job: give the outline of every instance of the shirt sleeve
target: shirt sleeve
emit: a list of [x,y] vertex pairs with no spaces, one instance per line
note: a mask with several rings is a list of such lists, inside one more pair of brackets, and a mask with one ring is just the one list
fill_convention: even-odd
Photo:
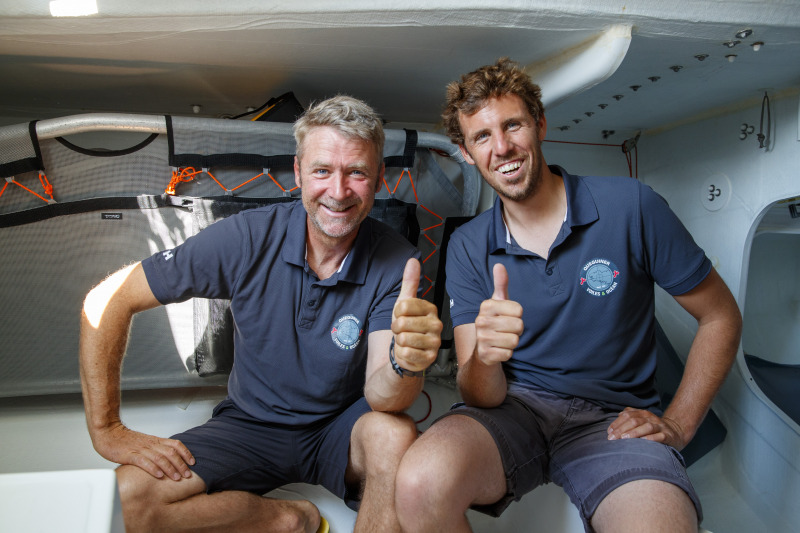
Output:
[[640,211],[642,223],[642,237],[648,269],[655,282],[672,296],[683,294],[691,290],[704,280],[711,270],[711,263],[701,248],[697,245],[689,232],[670,208],[664,198],[647,186],[642,186],[640,194]]
[[[368,324],[369,332],[391,329],[392,316],[395,303],[401,290],[403,273],[405,264],[409,258],[414,257],[420,260],[421,254],[414,248],[408,247],[408,251],[401,255],[395,249],[392,254],[392,259],[386,262],[387,269],[379,275],[387,281],[380,284],[380,294],[376,294],[370,313]],[[416,296],[420,298],[423,288],[421,282]]]
[[150,287],[159,302],[165,304],[184,301],[192,297],[215,298],[231,298],[240,271],[251,246],[239,216],[232,216],[215,223],[193,236],[177,247],[159,252],[143,261],[142,265]]
[[491,280],[491,276],[487,277],[489,257],[488,253],[470,253],[469,244],[465,231],[457,230],[452,236],[448,245],[446,265],[446,288],[450,300],[443,305],[450,305],[450,315],[453,327],[474,322],[479,312],[481,303],[491,296],[491,290],[487,293],[487,279]]

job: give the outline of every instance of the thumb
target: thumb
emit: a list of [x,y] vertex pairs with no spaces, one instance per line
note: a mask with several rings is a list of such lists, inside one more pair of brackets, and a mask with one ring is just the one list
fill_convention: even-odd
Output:
[[494,290],[492,297],[493,300],[508,300],[508,276],[507,271],[504,265],[500,263],[496,263],[493,268]]
[[407,299],[416,297],[420,281],[421,267],[419,261],[414,258],[410,258],[407,262],[404,270],[401,289],[399,294],[397,300]]

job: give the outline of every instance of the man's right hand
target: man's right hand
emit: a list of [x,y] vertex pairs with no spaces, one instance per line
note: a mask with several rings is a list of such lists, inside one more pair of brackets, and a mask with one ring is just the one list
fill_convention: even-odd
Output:
[[128,464],[136,466],[144,470],[156,478],[162,478],[166,476],[176,481],[182,478],[189,478],[192,474],[188,466],[195,465],[195,460],[190,451],[178,440],[161,438],[131,430],[119,423],[102,430],[95,430],[91,435],[93,444],[97,452],[107,460],[120,464]]
[[497,364],[510,359],[519,342],[519,338],[524,328],[522,317],[523,309],[519,303],[508,299],[508,275],[504,264],[497,263],[493,268],[494,292],[491,299],[482,302],[479,313],[475,320],[476,336],[476,344],[475,353],[479,360],[485,365]]

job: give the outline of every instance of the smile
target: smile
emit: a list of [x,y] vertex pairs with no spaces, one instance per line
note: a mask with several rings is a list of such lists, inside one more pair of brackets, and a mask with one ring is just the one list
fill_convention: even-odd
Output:
[[514,161],[505,164],[497,168],[497,172],[498,171],[504,174],[508,174],[512,173],[521,167],[522,162],[518,161]]
[[341,215],[346,214],[354,208],[355,204],[347,205],[335,205],[337,204],[331,205],[321,204],[322,208],[323,206],[327,212],[334,216],[337,215]]

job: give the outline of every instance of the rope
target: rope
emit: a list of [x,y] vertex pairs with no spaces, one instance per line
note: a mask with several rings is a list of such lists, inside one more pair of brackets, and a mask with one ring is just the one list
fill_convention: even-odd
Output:
[[[414,181],[409,168],[403,168],[397,182],[391,190],[384,175],[383,181],[387,191],[393,197],[405,175],[407,176],[416,202],[418,206],[437,218],[439,222],[430,226],[420,230],[420,234],[428,240],[434,246],[433,250],[421,261],[424,265],[439,249],[439,245],[425,232],[444,225],[444,218],[424,205],[420,202]],[[428,277],[423,276],[431,283],[421,296],[424,298],[433,287],[434,282]]]
[[231,193],[264,175],[268,176],[283,193],[290,193],[300,187],[296,186],[288,190],[281,185],[270,173],[268,169],[264,169],[264,171],[229,190],[207,169],[203,169],[199,171],[192,167],[186,167],[181,169],[173,168],[172,177],[165,191],[166,194],[175,195],[177,186],[181,183],[189,182],[195,179],[199,175],[204,173],[211,177],[214,182],[225,191]]
[[[638,148],[635,143],[635,139],[631,149],[626,149],[626,143],[619,144],[605,143],[596,143],[567,141],[563,141],[544,139],[543,142],[580,145],[593,146],[600,146],[620,148],[624,152],[629,171],[630,177],[638,179]],[[631,152],[635,152],[635,165],[634,162],[634,158],[631,154]],[[636,139],[638,141],[638,133]]]
[[[759,148],[764,148],[766,139],[770,132],[771,128],[771,115],[769,98],[767,92],[765,92],[762,101],[761,113],[760,118],[760,123],[759,134],[757,134],[757,138],[759,142]],[[768,133],[764,134],[764,118],[765,106],[767,113],[767,132]]]
[[5,183],[0,191],[0,198],[6,190],[9,183],[13,183],[24,190],[40,199],[46,203],[54,203],[55,201],[53,195],[53,188],[43,171],[39,171],[38,174],[39,180],[44,192],[50,198],[48,199],[17,181],[13,177]]

